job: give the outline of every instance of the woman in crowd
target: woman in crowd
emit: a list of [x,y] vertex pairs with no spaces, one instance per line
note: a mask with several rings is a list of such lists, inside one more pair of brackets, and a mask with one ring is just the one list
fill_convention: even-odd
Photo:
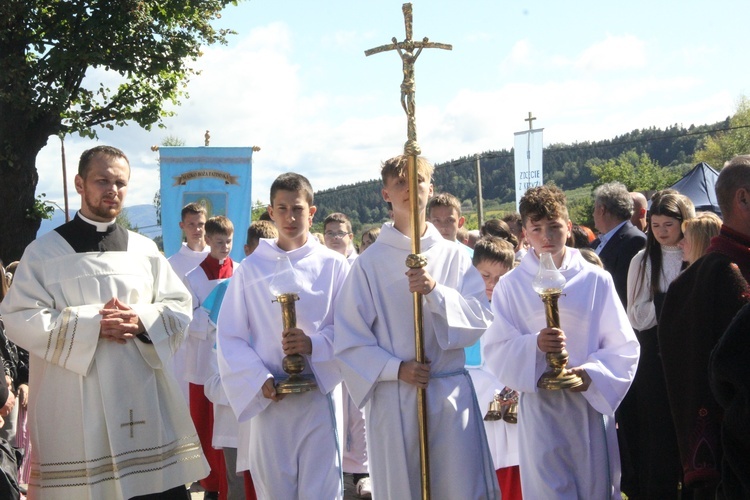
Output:
[[627,284],[628,304],[627,313],[641,346],[641,355],[634,381],[627,396],[633,404],[623,405],[619,424],[639,480],[638,497],[667,499],[678,498],[681,482],[681,469],[674,427],[668,401],[657,337],[657,322],[663,300],[670,283],[678,276],[682,269],[682,251],[679,244],[683,238],[682,223],[695,216],[693,204],[685,197],[672,190],[668,192],[660,191],[653,195],[649,218],[646,246],[632,259],[629,269]]
[[715,214],[711,212],[698,212],[694,218],[682,222],[682,230],[684,237],[680,242],[680,246],[682,250],[683,259],[689,266],[705,254],[711,239],[719,234],[722,222],[720,218]]

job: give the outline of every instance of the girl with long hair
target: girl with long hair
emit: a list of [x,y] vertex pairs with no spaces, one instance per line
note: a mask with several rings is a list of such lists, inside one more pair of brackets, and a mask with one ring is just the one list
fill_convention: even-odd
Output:
[[693,205],[689,199],[673,190],[665,190],[654,193],[649,214],[646,246],[630,262],[627,284],[627,313],[641,346],[641,355],[634,381],[620,411],[620,429],[639,483],[639,497],[667,499],[678,498],[682,480],[682,473],[673,421],[670,410],[657,337],[657,323],[663,300],[670,283],[677,277],[683,268],[682,251],[679,244],[683,237],[681,226],[683,222],[696,216]]

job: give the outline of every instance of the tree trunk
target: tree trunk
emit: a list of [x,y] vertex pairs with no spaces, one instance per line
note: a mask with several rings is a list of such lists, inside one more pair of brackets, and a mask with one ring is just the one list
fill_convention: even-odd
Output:
[[11,146],[14,150],[15,159],[0,158],[0,257],[5,265],[20,259],[26,246],[36,238],[36,234],[40,226],[41,220],[38,216],[33,216],[33,211],[38,175],[35,164],[37,155],[46,142],[46,138],[40,142],[39,137],[35,137],[21,143],[16,142]]

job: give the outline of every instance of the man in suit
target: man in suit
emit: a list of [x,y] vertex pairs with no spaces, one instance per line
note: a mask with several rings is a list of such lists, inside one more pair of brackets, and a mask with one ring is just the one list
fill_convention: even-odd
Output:
[[[594,191],[595,202],[593,214],[595,227],[599,232],[599,237],[590,244],[601,259],[605,269],[611,273],[619,297],[623,305],[627,310],[627,278],[631,259],[645,246],[646,238],[643,232],[634,226],[630,220],[634,210],[633,200],[625,185],[617,181],[598,186]],[[639,489],[638,478],[631,460],[631,451],[627,445],[635,438],[623,436],[624,428],[618,429],[622,475],[621,490],[633,498]],[[621,423],[624,414],[631,414],[635,411],[632,398],[626,396],[616,413],[616,420]]]
[[627,277],[631,259],[645,246],[646,236],[630,222],[633,211],[633,201],[625,185],[617,181],[599,186],[594,190],[595,204],[593,214],[595,227],[599,232],[599,236],[591,245],[602,261],[605,269],[612,274],[617,292],[623,304],[627,309]]

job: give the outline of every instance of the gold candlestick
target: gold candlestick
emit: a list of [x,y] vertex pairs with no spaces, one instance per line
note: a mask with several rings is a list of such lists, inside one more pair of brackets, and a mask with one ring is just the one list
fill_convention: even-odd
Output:
[[[306,365],[304,357],[299,354],[293,354],[284,356],[282,362],[282,366],[284,370],[290,377],[277,383],[275,387],[277,393],[284,394],[303,393],[318,387],[313,377],[309,375],[302,375]],[[285,293],[277,296],[276,301],[281,305],[282,315],[282,321],[284,330],[296,327],[296,310],[295,303],[300,297],[295,293]]]
[[[540,258],[540,264],[539,271],[532,284],[533,288],[537,292],[544,303],[546,323],[549,328],[560,328],[558,300],[566,281],[564,277],[555,266],[550,253],[541,253]],[[568,353],[564,348],[559,352],[546,352],[546,359],[548,368],[542,375],[536,384],[540,389],[551,390],[569,389],[580,385],[584,382],[579,376],[566,369],[568,361]]]
[[[289,259],[286,255],[278,256],[274,276],[269,287],[276,298],[273,302],[277,302],[281,305],[283,330],[296,328],[296,310],[295,303],[299,298],[299,288],[293,268]],[[287,379],[277,382],[275,386],[276,392],[280,394],[290,394],[307,392],[318,387],[313,375],[302,375],[306,365],[304,357],[300,354],[291,354],[284,357],[282,361],[282,368],[289,375]]]

